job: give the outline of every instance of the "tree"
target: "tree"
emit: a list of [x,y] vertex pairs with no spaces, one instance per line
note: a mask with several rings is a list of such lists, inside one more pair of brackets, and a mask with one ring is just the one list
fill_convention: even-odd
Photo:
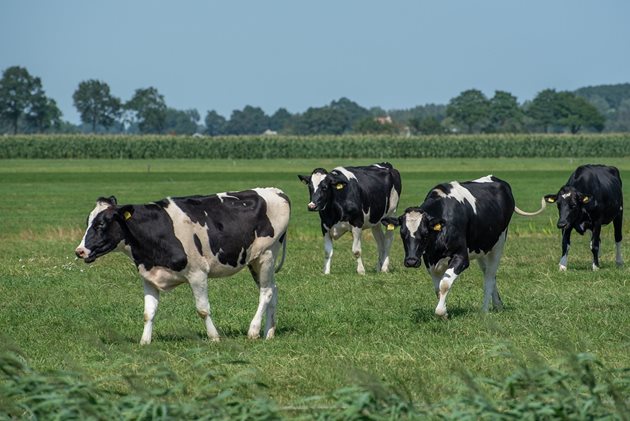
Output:
[[157,89],[153,87],[142,89],[137,89],[134,94],[131,100],[126,103],[125,107],[134,113],[134,118],[137,123],[141,133],[163,133],[165,128],[167,109],[163,96],[159,93]]
[[89,80],[80,82],[73,95],[73,99],[74,105],[80,115],[81,121],[87,125],[91,125],[92,132],[96,132],[98,125],[108,128],[112,126],[120,116],[121,108],[121,101],[110,93],[110,88],[108,84],[102,81],[91,79]]
[[3,76],[0,80],[0,119],[6,122],[11,128],[15,135],[18,131],[18,123],[25,114],[31,111],[35,103],[41,103],[43,97],[45,98],[40,78],[31,76],[27,69],[17,66],[13,66],[8,68],[3,72]]
[[489,114],[489,101],[481,91],[475,89],[471,89],[461,93],[456,97],[450,100],[446,110],[447,116],[452,117],[455,123],[463,125],[466,127],[468,133],[472,133],[475,128],[479,130],[485,126],[487,122]]
[[58,131],[61,129],[62,125],[61,117],[62,113],[58,107],[55,100],[48,98],[44,94],[34,97],[31,107],[25,115],[25,120],[29,130],[39,133],[45,132],[51,129]]
[[516,97],[509,93],[504,91],[495,91],[495,96],[489,101],[489,130],[495,132],[509,132],[513,133],[522,131],[523,121],[523,113],[518,104]]
[[551,125],[556,124],[560,116],[559,113],[559,107],[557,101],[557,92],[553,89],[545,89],[537,94],[527,109],[526,114],[533,120],[535,124],[543,128],[543,132],[547,133]]
[[432,116],[429,116],[424,118],[413,118],[409,120],[409,125],[413,132],[417,134],[423,134],[427,135],[434,134],[444,134],[446,131],[437,118]]
[[341,135],[346,129],[347,119],[344,113],[329,107],[323,107],[315,108],[311,107],[303,114],[296,118],[295,125],[295,129],[296,134],[305,135],[326,134]]
[[213,110],[207,112],[204,122],[206,128],[205,133],[211,136],[217,136],[222,135],[226,133],[226,129],[227,123],[226,119],[215,111]]
[[293,116],[284,108],[279,108],[274,114],[269,117],[269,129],[277,132],[286,131],[290,124],[292,120]]
[[343,97],[336,101],[332,101],[329,108],[340,113],[345,117],[345,121],[344,132],[347,132],[351,130],[355,123],[364,118],[370,116],[369,110],[365,109],[355,102],[348,99],[348,98]]
[[585,99],[570,92],[561,92],[557,94],[558,96],[559,116],[558,123],[563,126],[567,127],[572,134],[576,134],[584,127],[591,128],[599,132],[603,130],[605,123],[605,117],[599,112],[595,106],[591,104]]
[[269,124],[268,117],[261,108],[247,105],[242,111],[234,110],[227,125],[226,130],[228,134],[236,135],[255,134],[260,134],[269,128]]
[[198,124],[200,117],[199,112],[195,109],[183,110],[179,110],[171,108],[167,108],[165,123],[165,130],[167,133],[191,135],[197,132]]

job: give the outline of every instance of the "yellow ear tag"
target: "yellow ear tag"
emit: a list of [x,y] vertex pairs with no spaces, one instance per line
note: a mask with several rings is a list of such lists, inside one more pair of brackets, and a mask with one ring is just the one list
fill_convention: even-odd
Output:
[[585,204],[589,202],[590,200],[591,199],[587,196],[585,196],[584,198],[583,196],[582,202]]
[[341,183],[337,183],[339,184],[335,184],[337,185],[335,186],[337,190],[340,190],[344,188],[344,185]]
[[546,200],[550,203],[554,203],[555,201],[555,199],[553,198],[549,198]]
[[393,231],[395,229],[395,225],[390,223],[391,224],[386,225],[388,226],[386,227],[387,231]]
[[125,220],[129,220],[132,216],[130,212],[129,211],[125,211],[124,214],[124,218]]
[[438,223],[439,224],[434,225],[433,229],[434,231],[438,231],[438,232],[442,230],[442,225]]

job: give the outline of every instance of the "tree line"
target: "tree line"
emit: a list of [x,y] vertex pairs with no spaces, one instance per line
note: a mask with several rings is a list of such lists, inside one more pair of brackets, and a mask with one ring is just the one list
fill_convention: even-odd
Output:
[[207,111],[204,120],[196,109],[180,110],[167,106],[164,96],[154,87],[136,89],[131,98],[125,101],[113,95],[108,84],[104,81],[93,79],[81,81],[72,96],[74,105],[80,116],[81,124],[77,126],[62,120],[62,114],[55,101],[46,95],[40,78],[31,75],[25,67],[13,66],[4,70],[0,83],[0,133],[73,133],[188,134],[202,133],[206,135],[287,134],[306,135],[327,134],[338,135],[352,133],[375,134],[416,134],[569,132],[630,131],[630,84],[583,88],[574,92],[546,89],[540,92],[530,101],[519,103],[515,96],[505,91],[496,91],[491,99],[476,89],[466,90],[450,100],[447,105],[429,104],[403,110],[385,110],[379,107],[366,108],[347,98],[341,98],[321,107],[310,107],[305,112],[292,114],[285,108],[280,108],[269,116],[259,107],[247,105],[241,110],[234,110],[228,119],[213,110]]

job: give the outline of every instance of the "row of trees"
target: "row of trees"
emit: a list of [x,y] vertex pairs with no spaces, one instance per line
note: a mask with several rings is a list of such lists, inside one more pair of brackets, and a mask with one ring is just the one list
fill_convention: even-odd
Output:
[[54,100],[46,96],[40,78],[31,76],[25,68],[14,66],[6,69],[0,81],[0,132],[16,132],[77,131],[120,133],[169,133],[184,134],[203,133],[211,136],[271,133],[285,133],[304,135],[319,134],[370,133],[404,133],[415,134],[517,132],[558,132],[603,131],[607,120],[604,113],[582,95],[550,89],[543,90],[531,101],[520,104],[515,96],[506,91],[496,91],[492,98],[487,98],[481,91],[474,89],[465,91],[451,100],[448,105],[426,105],[407,110],[384,110],[378,107],[367,109],[346,98],[342,98],[322,107],[312,107],[301,113],[292,114],[283,107],[268,116],[261,108],[248,105],[241,110],[234,110],[228,119],[213,110],[207,112],[203,122],[197,109],[179,110],[167,106],[163,95],[154,87],[137,89],[127,102],[114,96],[106,82],[92,79],[80,82],[73,95],[73,101],[83,123],[79,128],[61,120],[62,114]]

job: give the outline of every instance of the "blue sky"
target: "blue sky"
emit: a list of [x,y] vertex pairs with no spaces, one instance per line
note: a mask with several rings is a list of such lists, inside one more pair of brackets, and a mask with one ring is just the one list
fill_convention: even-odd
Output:
[[283,106],[293,113],[305,111],[309,106],[321,106],[345,96],[366,107],[407,108],[428,103],[444,103],[464,90],[476,87],[491,97],[496,89],[510,91],[521,101],[533,98],[541,89],[571,90],[590,85],[630,82],[630,0],[543,0],[375,1],[371,0],[265,1],[152,1],[146,0],[68,1],[1,0],[0,5],[0,71],[15,64],[26,67],[32,75],[41,77],[47,94],[56,100],[68,121],[79,123],[78,115],[72,104],[72,95],[81,80],[98,79],[108,82],[114,95],[128,101],[135,89],[154,86],[163,94],[169,106],[180,109],[196,108],[204,117],[207,110],[215,110],[226,117],[247,105],[259,106],[269,114]]

